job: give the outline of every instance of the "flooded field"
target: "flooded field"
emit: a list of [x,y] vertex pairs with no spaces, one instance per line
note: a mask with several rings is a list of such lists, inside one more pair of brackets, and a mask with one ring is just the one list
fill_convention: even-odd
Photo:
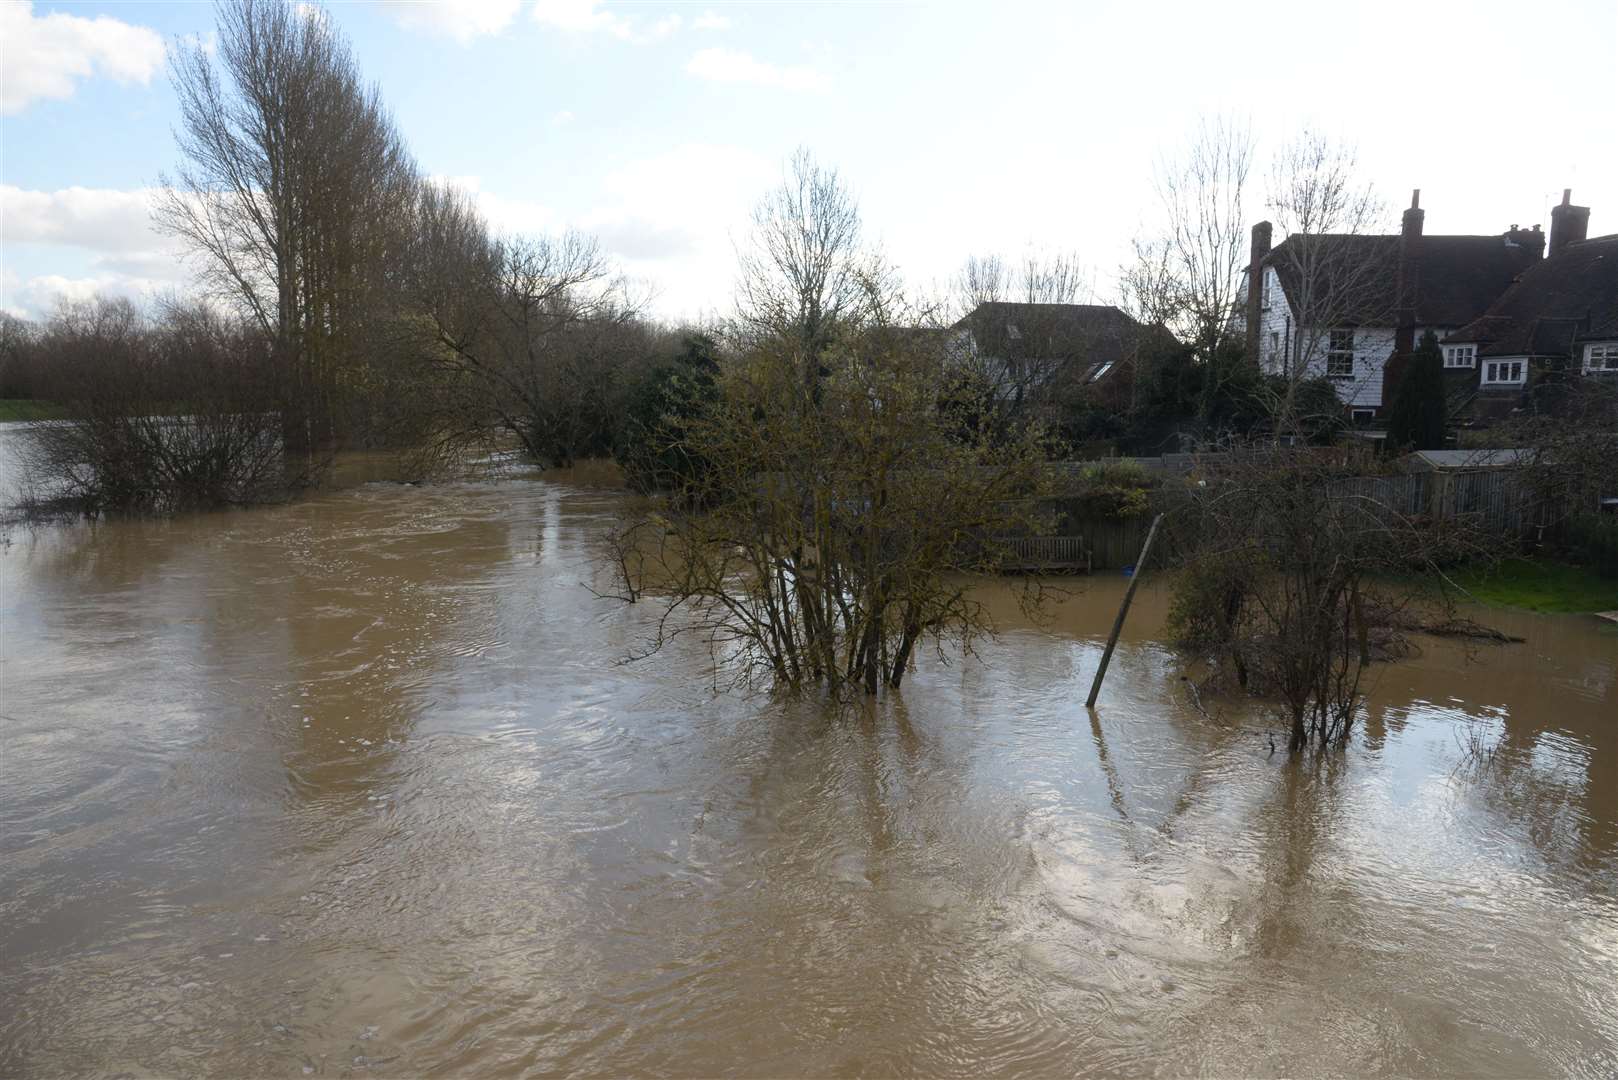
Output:
[[656,612],[593,597],[607,583],[593,543],[621,496],[534,479],[427,487],[361,486],[279,509],[12,533],[0,556],[0,1076],[835,1075],[839,1074],[1618,1076],[1618,629],[1591,618],[1488,614],[1527,643],[1475,650],[1429,641],[1415,661],[1378,669],[1367,721],[1346,753],[1301,761],[1268,752],[1265,715],[1254,707],[1196,710],[1161,634],[1164,596],[1144,588],[1095,714],[1082,705],[1122,583],[1098,576],[1038,629],[1004,605],[1006,632],[974,661],[925,655],[901,696],[850,711],[713,692],[695,642],[625,665]]

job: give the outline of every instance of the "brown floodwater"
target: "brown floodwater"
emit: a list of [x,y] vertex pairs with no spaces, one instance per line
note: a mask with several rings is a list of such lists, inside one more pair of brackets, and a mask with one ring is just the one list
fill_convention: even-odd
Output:
[[426,487],[359,485],[282,508],[10,533],[0,556],[0,1076],[883,1075],[1618,1075],[1618,628],[1589,617],[1489,613],[1526,643],[1472,650],[1432,640],[1413,661],[1378,668],[1365,722],[1346,752],[1301,761],[1269,752],[1261,707],[1189,700],[1180,659],[1160,642],[1165,597],[1144,587],[1094,715],[1081,706],[1121,590],[1115,576],[1084,581],[1044,628],[1022,622],[1008,593],[987,587],[1006,632],[972,657],[925,655],[901,695],[845,709],[714,691],[695,641],[627,665],[656,612],[594,597],[610,584],[593,545],[623,496],[532,477]]

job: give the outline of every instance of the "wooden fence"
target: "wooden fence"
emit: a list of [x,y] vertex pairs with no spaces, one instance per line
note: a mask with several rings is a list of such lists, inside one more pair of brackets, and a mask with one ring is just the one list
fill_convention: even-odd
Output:
[[[1383,476],[1338,478],[1331,481],[1336,495],[1369,499],[1410,518],[1463,519],[1488,531],[1528,540],[1537,540],[1551,517],[1515,475],[1503,469],[1487,470],[1426,472]],[[1011,554],[1005,567],[1009,570],[1099,571],[1121,569],[1135,563],[1154,514],[1172,509],[1181,499],[1170,486],[1154,490],[1149,512],[1122,519],[1078,517],[1061,513],[1056,535],[1005,540]],[[1175,530],[1171,528],[1154,545],[1153,564],[1174,558]]]

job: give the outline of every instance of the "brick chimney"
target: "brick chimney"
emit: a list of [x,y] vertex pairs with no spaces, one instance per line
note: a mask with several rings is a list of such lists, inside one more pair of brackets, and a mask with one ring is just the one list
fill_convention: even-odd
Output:
[[1551,226],[1548,251],[1550,257],[1555,257],[1569,244],[1586,239],[1590,207],[1570,205],[1571,189],[1564,189],[1562,203],[1551,210]]
[[1262,221],[1252,226],[1251,235],[1250,264],[1248,270],[1248,290],[1246,310],[1246,351],[1249,362],[1260,363],[1260,324],[1262,316],[1263,281],[1265,274],[1263,263],[1271,250],[1272,224],[1268,221]]
[[1419,205],[1420,189],[1414,189],[1411,206],[1403,212],[1396,274],[1395,353],[1409,353],[1413,351],[1420,283],[1420,261],[1424,219],[1424,212]]

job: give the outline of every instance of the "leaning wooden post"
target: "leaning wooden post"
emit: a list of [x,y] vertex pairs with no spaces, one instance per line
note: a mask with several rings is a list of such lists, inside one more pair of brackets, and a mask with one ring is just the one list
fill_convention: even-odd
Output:
[[1086,704],[1086,708],[1094,708],[1118,638],[1122,629],[1157,530],[1164,515],[1160,512],[1154,519],[1146,537],[1101,659]]

